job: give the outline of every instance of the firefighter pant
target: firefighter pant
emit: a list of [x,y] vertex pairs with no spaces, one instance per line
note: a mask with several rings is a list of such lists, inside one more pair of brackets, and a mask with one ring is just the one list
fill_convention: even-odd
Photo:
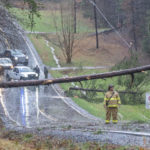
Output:
[[106,123],[110,123],[110,122],[111,117],[112,115],[113,123],[117,123],[118,121],[117,117],[118,109],[117,107],[107,107],[106,110]]

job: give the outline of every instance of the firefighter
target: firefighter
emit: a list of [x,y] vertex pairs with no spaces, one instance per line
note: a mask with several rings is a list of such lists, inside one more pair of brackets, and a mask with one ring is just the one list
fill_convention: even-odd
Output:
[[106,119],[105,123],[108,124],[110,123],[111,115],[112,115],[113,122],[114,124],[118,123],[117,115],[118,113],[118,106],[122,105],[121,104],[120,95],[119,97],[118,91],[117,93],[114,89],[114,86],[113,85],[109,85],[108,90],[105,95],[104,100],[104,107],[106,110]]

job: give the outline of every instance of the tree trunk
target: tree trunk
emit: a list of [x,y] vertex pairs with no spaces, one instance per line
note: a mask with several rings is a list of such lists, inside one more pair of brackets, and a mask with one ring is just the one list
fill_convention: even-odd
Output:
[[135,73],[140,73],[147,70],[150,70],[150,65],[146,65],[148,66],[137,67],[137,68],[128,69],[117,71],[110,72],[97,74],[91,75],[87,75],[74,77],[60,78],[56,79],[40,80],[21,81],[5,82],[1,82],[0,84],[0,88],[6,88],[15,87],[30,86],[47,85],[60,83],[64,83],[75,82],[91,80],[98,79],[110,78],[113,77],[127,75],[133,75]]
[[71,63],[72,59],[70,56],[67,56],[66,63],[69,64]]

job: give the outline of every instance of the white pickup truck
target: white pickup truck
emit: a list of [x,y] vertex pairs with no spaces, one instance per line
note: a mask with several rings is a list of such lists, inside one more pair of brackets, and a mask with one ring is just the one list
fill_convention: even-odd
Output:
[[14,67],[12,70],[8,70],[6,74],[6,79],[9,81],[13,79],[14,80],[29,80],[38,79],[38,74],[34,72],[31,68],[24,66],[18,66]]

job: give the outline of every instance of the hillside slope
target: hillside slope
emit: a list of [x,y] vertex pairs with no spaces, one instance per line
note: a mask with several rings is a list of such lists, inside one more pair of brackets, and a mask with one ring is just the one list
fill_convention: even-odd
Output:
[[13,21],[14,23],[14,20],[11,19],[13,19],[1,5],[0,8],[0,52],[4,51],[7,48],[16,48],[24,50],[25,49],[24,42],[23,38],[21,37],[19,33],[19,29],[17,28],[16,27],[12,22]]

